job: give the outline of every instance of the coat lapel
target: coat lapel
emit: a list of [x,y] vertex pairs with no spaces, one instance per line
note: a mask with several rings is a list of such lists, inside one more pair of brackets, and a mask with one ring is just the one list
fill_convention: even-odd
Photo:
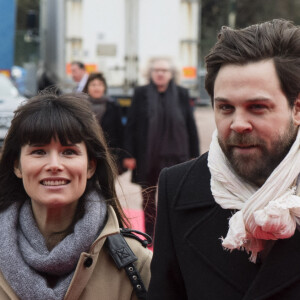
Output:
[[287,288],[300,279],[300,234],[297,229],[293,237],[289,239],[278,240],[276,242],[262,266],[254,281],[243,299],[243,300],[258,299],[265,299],[270,298],[284,289]]
[[205,162],[204,167],[196,166],[206,159],[207,155],[203,155],[191,167],[189,171],[185,173],[177,187],[174,197],[174,208],[178,217],[174,222],[184,225],[178,227],[179,235],[184,237],[184,241],[185,247],[189,247],[195,255],[195,266],[200,269],[204,262],[214,274],[229,284],[242,295],[246,293],[251,283],[254,279],[260,267],[254,264],[249,261],[249,256],[246,252],[235,250],[231,252],[224,250],[221,244],[221,238],[226,236],[228,229],[228,221],[234,211],[222,209],[215,201],[210,190],[210,172]]
[[[221,238],[226,236],[228,228],[228,221],[233,211],[223,209],[216,205],[213,209],[208,210],[202,217],[198,210],[198,219],[194,226],[186,233],[185,238],[187,243],[194,251],[201,260],[210,267],[210,270],[223,280],[229,284],[235,289],[243,295],[247,292],[251,283],[255,278],[261,266],[254,264],[249,261],[249,254],[243,251],[233,250],[235,251],[226,251],[221,244]],[[195,209],[194,213],[197,213],[197,209]]]
[[[212,271],[244,296],[242,300],[265,299],[273,299],[272,297],[284,289],[287,288],[296,282],[300,282],[300,233],[297,229],[294,236],[289,239],[277,240],[264,262],[255,264],[249,261],[249,255],[244,251],[235,250],[231,252],[223,249],[221,245],[221,238],[227,234],[228,226],[228,220],[232,214],[232,210],[225,210],[217,205],[214,206],[189,207],[189,224],[193,224],[189,228],[184,237],[187,246],[192,248],[197,257],[195,265],[198,259],[209,265]],[[299,285],[299,294],[300,292],[300,283]]]
[[249,254],[243,251],[235,250],[231,252],[225,251],[222,247],[220,238],[226,236],[228,229],[228,221],[234,211],[222,209],[215,201],[210,190],[210,174],[207,166],[203,167],[201,160],[206,160],[206,156],[202,156],[184,175],[180,183],[175,191],[173,208],[176,212],[174,222],[182,225],[177,227],[180,236],[184,237],[183,244],[193,251],[184,250],[187,253],[194,253],[193,261],[196,268],[200,269],[204,262],[208,266],[209,272],[212,272],[240,293],[243,300],[264,299],[286,299],[288,298],[280,298],[280,292],[284,293],[283,289],[288,288],[293,295],[297,294],[300,295],[300,233],[297,229],[294,236],[289,239],[277,240],[264,262],[255,264],[249,261]]

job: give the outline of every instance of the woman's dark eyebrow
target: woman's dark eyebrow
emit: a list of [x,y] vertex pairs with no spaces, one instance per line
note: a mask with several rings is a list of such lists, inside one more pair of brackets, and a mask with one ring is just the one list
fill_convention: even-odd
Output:
[[45,143],[28,143],[29,146],[34,147],[42,147],[46,145]]
[[[38,143],[28,143],[29,146],[36,147],[41,147],[49,144],[51,143],[40,143],[36,142]],[[73,143],[69,142],[71,143],[61,144],[61,145],[65,147],[73,146],[77,146],[77,143]]]
[[78,147],[78,144],[77,146],[78,143],[68,143],[66,144],[62,144],[62,146],[66,147],[73,146]]

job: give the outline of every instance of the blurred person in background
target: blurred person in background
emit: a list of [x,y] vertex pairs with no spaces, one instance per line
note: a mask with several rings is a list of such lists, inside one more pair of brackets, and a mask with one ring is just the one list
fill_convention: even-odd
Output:
[[71,73],[73,81],[76,83],[76,87],[74,88],[74,92],[82,92],[86,84],[88,78],[88,74],[86,71],[85,66],[82,62],[78,61],[73,61],[71,64]]
[[175,81],[175,68],[171,60],[166,57],[156,57],[149,61],[148,76],[149,84],[135,89],[131,106],[129,111],[127,124],[126,125],[124,146],[128,156],[123,162],[124,167],[132,170],[132,181],[142,186],[143,207],[145,215],[145,227],[146,231],[151,237],[153,234],[156,212],[155,198],[157,181],[162,168],[171,166],[186,161],[199,155],[199,143],[197,130],[190,102],[188,90],[177,85]]
[[88,78],[85,86],[83,92],[88,94],[89,96],[88,100],[94,113],[95,113],[97,120],[103,131],[107,142],[111,152],[113,154],[117,164],[119,174],[122,174],[125,170],[122,164],[123,156],[124,158],[123,143],[123,139],[124,127],[121,121],[121,111],[119,105],[111,98],[106,95],[107,89],[107,83],[105,78],[102,73],[91,73]]
[[[128,223],[116,194],[114,181],[117,175],[101,129],[86,100],[85,94],[67,94],[60,96],[46,94],[34,97],[17,109],[5,141],[0,164],[0,298],[5,299],[108,299],[136,299],[143,287],[147,288],[150,278],[150,264],[152,252],[142,246],[141,241],[131,238],[120,236],[120,232]],[[117,259],[135,275],[141,288],[136,292],[125,270],[120,270],[112,257],[114,248],[121,249]],[[136,257],[132,257],[132,251]]]

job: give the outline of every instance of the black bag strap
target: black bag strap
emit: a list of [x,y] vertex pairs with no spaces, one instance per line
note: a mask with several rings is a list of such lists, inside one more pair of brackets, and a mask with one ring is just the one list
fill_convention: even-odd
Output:
[[[143,232],[136,230],[128,228],[120,228],[120,231],[123,236],[133,238],[140,242],[143,246],[144,247],[146,247],[152,244],[152,238],[147,234]],[[142,239],[135,234],[137,234],[142,236],[146,239]]]
[[138,259],[133,252],[127,243],[123,235],[120,233],[108,236],[106,241],[109,252],[115,263],[118,269],[124,268],[127,275],[139,300],[146,300],[147,291],[145,287],[141,277],[137,269],[133,263]]

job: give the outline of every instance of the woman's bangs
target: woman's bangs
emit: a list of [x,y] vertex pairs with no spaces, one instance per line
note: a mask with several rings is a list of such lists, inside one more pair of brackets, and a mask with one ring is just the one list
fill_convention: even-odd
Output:
[[69,112],[65,110],[52,108],[48,107],[48,111],[42,110],[36,112],[23,120],[19,135],[21,145],[30,144],[49,144],[53,138],[58,140],[63,145],[67,145],[70,143],[80,143],[83,139],[84,136],[83,131],[84,130],[82,124]]

